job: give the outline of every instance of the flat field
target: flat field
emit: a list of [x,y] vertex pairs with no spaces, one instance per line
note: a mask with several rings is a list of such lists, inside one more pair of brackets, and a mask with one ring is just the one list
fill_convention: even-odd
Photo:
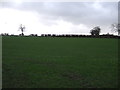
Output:
[[16,37],[4,36],[2,39],[2,46],[3,44],[2,51],[2,66],[3,64],[2,71],[2,80],[3,88],[116,88],[118,83],[118,39],[98,38],[77,38],[55,37]]

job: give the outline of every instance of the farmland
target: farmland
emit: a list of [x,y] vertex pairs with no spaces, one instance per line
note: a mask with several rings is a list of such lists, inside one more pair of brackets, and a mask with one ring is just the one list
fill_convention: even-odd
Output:
[[2,39],[2,66],[3,64],[2,71],[3,69],[2,76],[2,80],[3,88],[116,88],[118,83],[117,83],[118,78],[117,73],[118,75],[118,69],[117,65],[118,61],[118,39],[110,38],[77,38],[55,37],[16,37],[4,36]]

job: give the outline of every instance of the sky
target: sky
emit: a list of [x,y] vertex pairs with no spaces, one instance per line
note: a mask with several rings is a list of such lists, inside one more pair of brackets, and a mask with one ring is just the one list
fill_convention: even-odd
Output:
[[108,34],[106,33],[114,34],[118,34],[112,31],[111,30],[111,24],[119,22],[118,21],[118,2],[106,2],[104,1],[100,2],[99,0],[95,0],[84,2],[86,1],[78,2],[68,2],[70,1],[64,2],[50,2],[30,0],[31,1],[19,0],[0,0],[0,33],[19,34],[21,33],[19,29],[20,25],[21,24],[22,24],[26,27],[25,30],[24,34],[28,35],[31,34],[39,34],[37,35],[44,34],[84,34],[88,35],[90,34],[90,30],[96,26],[100,26],[101,30],[101,34]]

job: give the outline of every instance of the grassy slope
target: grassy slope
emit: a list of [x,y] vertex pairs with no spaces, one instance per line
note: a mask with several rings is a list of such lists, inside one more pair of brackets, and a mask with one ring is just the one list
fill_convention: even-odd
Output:
[[86,38],[56,38],[42,37],[44,38],[38,37],[3,37],[3,88],[12,87],[25,87],[29,88],[33,87],[40,88],[48,87],[49,88],[53,87],[57,88],[62,87],[66,88],[67,87],[77,88],[82,87],[117,87],[117,58],[118,60],[117,54],[118,50],[117,43],[117,39],[108,39]]

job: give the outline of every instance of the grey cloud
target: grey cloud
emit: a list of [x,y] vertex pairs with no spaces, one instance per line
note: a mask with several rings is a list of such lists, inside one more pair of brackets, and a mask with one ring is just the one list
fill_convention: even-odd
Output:
[[99,3],[99,4],[101,7],[102,8],[98,10],[91,6],[95,3],[82,3],[84,2],[77,3],[79,2],[75,3],[70,3],[72,2],[67,3],[63,2],[65,3],[45,3],[38,9],[37,7],[36,10],[38,10],[40,14],[44,14],[46,16],[50,19],[57,19],[61,18],[68,21],[72,22],[73,24],[77,24],[81,23],[86,24],[93,24],[91,23],[96,24],[94,23],[99,24],[102,25],[100,24],[114,23],[117,19],[117,3],[112,3],[108,2],[104,3]]
[[[12,4],[8,3],[3,3],[4,7],[15,8],[22,10],[26,10],[35,11],[39,13],[39,14],[43,16],[42,21],[47,24],[55,24],[54,21],[58,19],[62,19],[66,21],[70,22],[74,24],[84,24],[90,26],[88,25],[93,25],[93,24],[105,26],[113,23],[117,22],[118,17],[117,19],[118,5],[117,7],[118,3],[116,2],[98,2],[100,3],[94,2],[28,2],[24,3],[20,6],[12,6]],[[96,5],[96,8],[93,6]]]

